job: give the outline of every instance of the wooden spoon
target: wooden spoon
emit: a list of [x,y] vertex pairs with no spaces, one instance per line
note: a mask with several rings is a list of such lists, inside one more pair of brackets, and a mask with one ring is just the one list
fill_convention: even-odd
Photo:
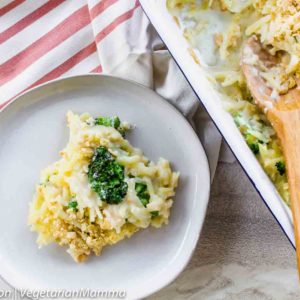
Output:
[[257,105],[265,112],[266,116],[271,123],[279,138],[282,146],[286,162],[289,186],[291,197],[291,203],[293,215],[295,236],[297,255],[298,272],[300,277],[300,89],[296,88],[290,89],[285,95],[279,95],[275,100],[272,96],[272,91],[267,85],[265,80],[259,76],[259,67],[246,63],[249,58],[249,51],[252,51],[265,66],[271,66],[278,63],[278,58],[269,54],[261,45],[257,38],[254,36],[247,40],[243,49],[242,54],[241,66],[247,82],[248,87]]

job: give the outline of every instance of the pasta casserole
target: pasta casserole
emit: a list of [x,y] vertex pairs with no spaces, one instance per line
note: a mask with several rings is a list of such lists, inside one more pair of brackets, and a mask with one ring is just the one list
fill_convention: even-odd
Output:
[[223,106],[232,116],[243,137],[287,204],[290,205],[290,198],[284,159],[279,141],[271,125],[266,119],[264,112],[259,109],[254,102],[241,69],[242,50],[248,37],[255,37],[266,51],[274,60],[273,64],[266,65],[262,63],[254,52],[249,50],[243,58],[243,63],[256,66],[265,82],[272,92],[270,106],[283,94],[287,93],[291,88],[298,88],[300,73],[300,2],[296,0],[167,0],[167,8],[174,17],[182,32],[189,43],[191,52],[207,75],[217,92],[221,97]]
[[126,123],[121,123],[118,117],[103,117],[93,118],[87,113],[80,115],[68,112],[67,116],[70,138],[66,148],[60,152],[61,159],[42,170],[40,181],[37,185],[34,199],[30,205],[29,222],[32,230],[38,233],[37,241],[40,246],[55,242],[62,246],[68,246],[68,252],[76,262],[82,262],[92,253],[99,255],[104,246],[114,244],[125,238],[131,236],[139,230],[151,226],[159,228],[168,221],[179,176],[178,172],[172,172],[169,161],[161,157],[156,164],[145,157],[140,149],[135,148],[126,140],[125,135],[130,126]]

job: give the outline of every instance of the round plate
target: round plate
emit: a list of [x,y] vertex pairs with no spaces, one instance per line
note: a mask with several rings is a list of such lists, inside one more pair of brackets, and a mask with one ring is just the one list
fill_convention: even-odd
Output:
[[[137,84],[113,77],[97,75],[86,75],[57,80],[38,87],[22,95],[0,113],[0,207],[0,273],[6,281],[18,289],[78,290],[83,289],[125,291],[129,299],[142,298],[158,290],[174,280],[187,264],[196,245],[204,219],[209,196],[210,179],[207,158],[197,137],[190,125],[176,109],[152,91]],[[174,170],[180,171],[181,176],[169,224],[160,229],[150,228],[140,231],[131,238],[112,246],[105,247],[100,257],[93,256],[85,263],[76,265],[64,249],[54,244],[39,250],[35,241],[37,234],[31,232],[27,225],[28,205],[33,196],[40,171],[59,158],[58,152],[66,145],[68,138],[65,115],[68,109],[80,114],[88,111],[92,116],[105,115],[118,115],[121,119],[136,126],[127,136],[131,144],[142,149],[147,157],[156,162],[160,156],[170,160]]]

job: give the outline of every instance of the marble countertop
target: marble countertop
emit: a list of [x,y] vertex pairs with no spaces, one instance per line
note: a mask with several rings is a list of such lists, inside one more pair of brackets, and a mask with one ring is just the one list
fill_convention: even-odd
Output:
[[212,186],[211,196],[203,231],[192,259],[183,273],[170,285],[148,299],[159,300],[178,299],[233,300],[237,299],[266,300],[277,299],[292,300],[300,299],[300,290],[297,276],[295,251],[268,210],[237,162],[233,163],[219,163]]

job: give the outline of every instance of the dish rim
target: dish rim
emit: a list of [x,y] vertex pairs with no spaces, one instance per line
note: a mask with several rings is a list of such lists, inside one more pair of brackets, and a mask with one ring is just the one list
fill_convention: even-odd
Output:
[[[158,98],[162,101],[175,113],[184,121],[191,130],[191,133],[197,141],[199,148],[202,153],[202,163],[203,163],[201,172],[207,180],[207,184],[205,194],[201,200],[204,204],[204,210],[198,215],[197,226],[196,230],[189,225],[187,231],[191,235],[188,239],[192,240],[191,246],[187,254],[184,259],[176,259],[177,263],[176,272],[170,273],[170,276],[166,278],[157,278],[154,286],[152,282],[152,288],[135,295],[134,299],[138,299],[147,297],[157,292],[171,283],[180,275],[190,261],[195,250],[201,234],[203,227],[210,195],[210,190],[211,184],[210,180],[211,176],[207,155],[199,138],[189,122],[181,113],[178,109],[157,93],[149,88],[137,82],[119,77],[110,75],[93,73],[94,74],[85,74],[69,76],[54,79],[36,86],[22,93],[4,105],[0,110],[0,118],[8,107],[10,107],[16,103],[22,101],[22,97],[46,86],[56,83],[60,81],[69,80],[82,77],[84,78],[93,77],[107,78],[127,82],[127,84],[135,85],[144,90],[148,93],[152,93],[154,97]],[[12,288],[18,291],[22,289],[19,284],[11,280],[7,279],[7,277],[0,273],[0,278]],[[180,257],[185,253],[181,253]]]

